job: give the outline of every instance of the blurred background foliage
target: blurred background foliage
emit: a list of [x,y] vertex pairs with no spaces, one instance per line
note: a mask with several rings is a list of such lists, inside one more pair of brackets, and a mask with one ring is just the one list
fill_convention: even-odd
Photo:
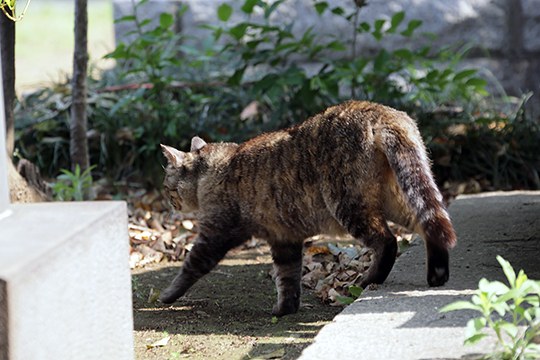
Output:
[[[173,14],[162,13],[157,25],[136,16],[127,16],[116,21],[134,23],[136,35],[131,43],[121,43],[106,57],[117,62],[113,69],[90,72],[88,80],[88,131],[93,178],[106,180],[110,184],[138,184],[145,187],[159,185],[162,179],[160,142],[186,150],[192,136],[198,135],[209,141],[242,141],[258,134],[300,122],[329,106],[351,98],[375,101],[406,111],[417,120],[432,156],[435,175],[439,184],[455,192],[472,192],[491,189],[540,188],[540,127],[537,119],[533,119],[523,110],[529,94],[520,99],[496,98],[488,93],[485,80],[473,69],[463,68],[461,61],[466,55],[467,47],[438,44],[432,35],[421,33],[421,20],[408,19],[405,12],[394,13],[389,19],[362,21],[362,1],[352,2],[350,8],[332,7],[325,1],[314,1],[314,9],[321,16],[339,16],[350,22],[350,40],[339,36],[318,36],[311,27],[299,36],[293,32],[294,24],[278,25],[272,22],[272,15],[284,1],[244,0],[240,11],[246,14],[245,21],[231,22],[233,8],[225,3],[216,8],[220,24],[206,25],[209,37],[195,40],[173,31]],[[70,82],[67,78],[20,97],[16,110],[16,146],[19,155],[34,162],[46,177],[53,178],[69,167],[69,111],[71,103]],[[368,34],[382,46],[377,53],[365,54],[357,51],[357,34]],[[405,47],[395,50],[386,50],[384,44],[390,38],[399,38]],[[411,50],[409,45],[420,37],[427,38],[433,45]],[[262,14],[262,21],[253,21],[252,13]],[[317,66],[304,66],[306,59],[316,61]]]

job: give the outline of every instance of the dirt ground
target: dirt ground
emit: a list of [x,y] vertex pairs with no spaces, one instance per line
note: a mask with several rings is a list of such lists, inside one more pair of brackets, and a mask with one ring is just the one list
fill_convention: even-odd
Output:
[[296,359],[311,342],[323,325],[331,321],[342,308],[325,305],[308,290],[303,290],[302,305],[298,313],[277,319],[270,314],[276,298],[276,291],[269,273],[272,266],[268,246],[261,246],[252,249],[234,250],[209,274],[198,282],[186,295],[171,306],[165,306],[155,301],[158,291],[165,288],[175,275],[181,263],[161,263],[133,271],[133,292],[136,359]]

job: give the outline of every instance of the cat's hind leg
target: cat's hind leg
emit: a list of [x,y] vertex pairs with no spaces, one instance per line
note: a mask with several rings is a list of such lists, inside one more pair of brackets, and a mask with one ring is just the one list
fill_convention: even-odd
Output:
[[337,205],[335,216],[339,223],[354,237],[363,245],[373,250],[372,263],[367,272],[363,274],[359,285],[364,288],[371,284],[381,284],[385,281],[393,267],[395,262],[398,248],[396,239],[389,229],[384,217],[377,207],[370,207],[365,203],[354,200],[354,197],[344,197],[340,204]]
[[298,312],[300,304],[301,288],[302,254],[303,248],[303,241],[295,243],[285,243],[273,244],[271,248],[272,257],[274,262],[274,278],[277,290],[277,302],[272,311],[272,315],[281,316]]

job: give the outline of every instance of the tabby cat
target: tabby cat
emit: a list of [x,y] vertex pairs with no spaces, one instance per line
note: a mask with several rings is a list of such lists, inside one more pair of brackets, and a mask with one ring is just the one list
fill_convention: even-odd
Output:
[[278,297],[272,313],[279,316],[297,312],[300,303],[303,239],[320,233],[341,234],[347,232],[373,251],[373,262],[358,284],[363,287],[373,283],[380,284],[388,277],[396,258],[397,242],[387,225],[389,219],[423,236],[427,252],[427,281],[430,286],[442,286],[449,278],[449,250],[456,242],[456,236],[439,191],[434,182],[425,148],[415,122],[403,112],[371,102],[350,101],[332,107],[300,124],[290,128],[260,135],[244,143],[207,143],[198,137],[192,138],[191,151],[186,153],[165,145],[161,147],[168,161],[164,183],[167,196],[176,209],[185,212],[197,211],[200,232],[180,271],[159,299],[164,303],[171,303],[181,296],[200,278],[214,268],[230,249],[241,244],[253,236],[267,240],[271,248]]

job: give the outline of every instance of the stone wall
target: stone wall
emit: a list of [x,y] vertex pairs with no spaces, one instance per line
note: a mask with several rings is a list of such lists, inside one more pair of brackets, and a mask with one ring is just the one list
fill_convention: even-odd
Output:
[[[498,89],[498,82],[509,95],[519,96],[530,91],[534,91],[534,96],[529,102],[529,108],[534,108],[536,115],[540,114],[540,0],[371,0],[361,12],[360,21],[369,21],[380,18],[390,18],[392,14],[404,10],[408,19],[419,19],[423,21],[422,31],[436,33],[439,45],[448,45],[457,43],[470,44],[472,48],[468,56],[468,66],[474,66],[480,69],[491,83],[493,89]],[[312,5],[314,0],[288,0],[273,15],[272,21],[287,23],[294,21],[294,31],[300,34],[312,25],[318,33],[350,37],[352,32],[348,23],[334,16],[318,16]],[[214,24],[219,23],[216,13],[217,6],[225,1],[213,0],[182,0],[190,8],[178,22],[178,26],[184,33],[198,37],[208,36],[197,26],[210,23]],[[375,51],[379,44],[366,35],[358,40],[359,51]],[[152,0],[149,5],[154,12],[160,6],[170,12],[171,3],[180,6],[180,1],[164,1]],[[414,37],[414,43],[405,44],[402,42],[384,42],[389,48],[422,46],[421,41]],[[231,21],[241,21],[244,14],[239,10],[243,0],[231,1],[235,8]],[[354,0],[327,0],[331,7],[336,6],[352,9]],[[126,13],[127,0],[115,0],[115,14]],[[261,18],[261,14],[254,14],[253,19]]]

